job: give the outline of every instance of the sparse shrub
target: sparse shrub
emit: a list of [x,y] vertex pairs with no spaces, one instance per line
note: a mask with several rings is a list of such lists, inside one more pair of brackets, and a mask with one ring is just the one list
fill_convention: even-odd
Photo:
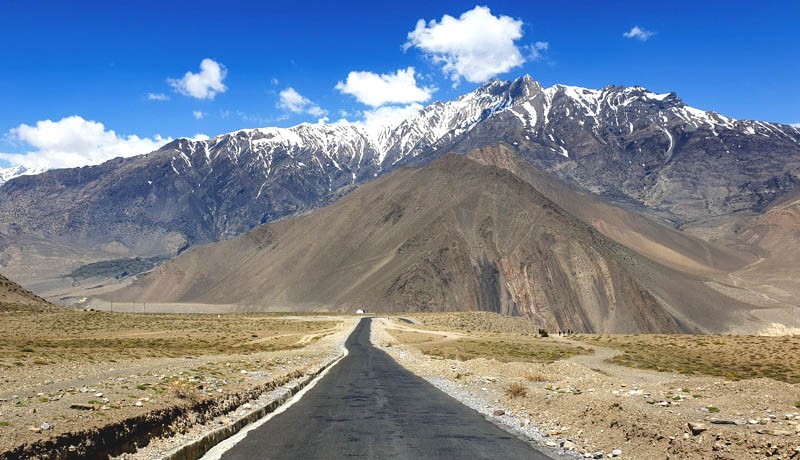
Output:
[[799,399],[796,403],[795,401],[795,407],[800,409],[800,401]]
[[527,390],[526,386],[519,382],[515,382],[506,387],[505,392],[506,395],[511,398],[523,397],[527,396]]
[[526,375],[526,379],[530,382],[549,382],[550,380],[549,376],[543,373],[539,372],[534,372],[536,373],[529,373]]
[[196,389],[187,383],[176,380],[171,383],[171,389],[172,393],[175,397],[179,399],[186,400],[193,403],[198,401],[199,398]]
[[707,406],[706,409],[707,409],[709,413],[717,413],[721,410],[720,409],[714,406]]

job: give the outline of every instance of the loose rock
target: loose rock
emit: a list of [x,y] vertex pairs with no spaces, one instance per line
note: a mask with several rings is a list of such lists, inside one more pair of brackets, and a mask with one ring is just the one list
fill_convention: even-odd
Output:
[[706,424],[698,422],[690,422],[689,421],[688,426],[693,436],[694,435],[698,435],[708,430],[708,428]]

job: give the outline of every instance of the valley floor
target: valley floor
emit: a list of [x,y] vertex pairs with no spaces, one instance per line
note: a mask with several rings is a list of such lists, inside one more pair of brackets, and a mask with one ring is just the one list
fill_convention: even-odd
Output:
[[[140,457],[159,457],[182,442],[188,442],[213,428],[229,423],[261,395],[273,393],[304,378],[340,355],[344,341],[358,320],[347,316],[227,315],[142,315],[61,311],[53,313],[4,313],[0,321],[0,357],[0,458],[28,458],[37,453],[42,458],[58,458],[66,452],[77,454],[96,453],[98,440],[118,442],[101,433],[145,431],[144,436],[134,437],[125,445],[109,450],[117,454],[140,447]],[[149,440],[159,435],[168,435],[166,440]]]
[[[616,365],[616,361],[648,368],[648,356],[622,355],[625,345],[659,350],[658,344],[635,343],[631,340],[649,336],[586,336],[537,338],[535,332],[521,327],[509,334],[509,325],[492,325],[492,315],[478,314],[397,316],[373,321],[373,342],[410,370],[512,431],[553,449],[595,458],[614,456],[631,459],[728,459],[797,458],[800,454],[800,388],[794,374],[778,371],[775,375],[787,382],[764,377],[730,381],[723,376],[701,375],[702,371],[718,373],[711,364],[719,353],[697,354],[698,336],[665,336],[685,346],[667,350],[676,358],[658,364],[698,375],[691,375]],[[737,353],[748,348],[783,353],[786,362],[793,366],[797,338],[777,347],[769,341],[783,338],[741,337],[705,336],[710,347],[729,348]],[[746,373],[748,362],[758,358],[740,352],[740,368],[731,367],[731,372]],[[753,376],[763,375],[769,368],[753,362]]]
[[[563,455],[636,459],[716,459],[797,458],[800,454],[800,338],[728,336],[579,336],[541,338],[532,322],[482,312],[393,316],[372,320],[372,341],[402,365],[512,432]],[[0,332],[0,459],[29,457],[54,458],[54,446],[73,454],[95,452],[103,434],[142,427],[144,434],[109,451],[122,458],[155,459],[218,428],[228,426],[260,404],[276,399],[284,390],[337,358],[358,319],[352,316],[263,314],[181,315],[57,311],[1,313]]]

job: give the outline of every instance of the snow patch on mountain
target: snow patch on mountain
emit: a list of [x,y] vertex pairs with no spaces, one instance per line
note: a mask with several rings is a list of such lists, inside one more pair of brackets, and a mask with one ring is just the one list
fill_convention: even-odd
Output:
[[30,169],[20,165],[10,167],[6,168],[0,168],[0,186],[12,179],[20,176],[27,175],[34,175],[39,174],[45,171],[45,168],[32,168]]

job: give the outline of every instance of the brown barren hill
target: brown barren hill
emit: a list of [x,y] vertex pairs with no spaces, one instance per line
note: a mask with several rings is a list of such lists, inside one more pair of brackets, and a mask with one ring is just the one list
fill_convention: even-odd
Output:
[[[551,330],[566,329],[588,332],[671,332],[700,330],[698,326],[684,320],[680,308],[691,309],[696,305],[664,307],[636,278],[629,267],[653,263],[608,238],[565,211],[511,172],[456,156],[448,156],[422,169],[401,169],[364,186],[330,206],[301,217],[289,218],[260,227],[229,241],[193,248],[107,298],[123,301],[223,303],[249,305],[259,309],[312,310],[367,308],[374,311],[429,311],[484,310],[530,317]],[[723,325],[731,318],[719,317],[717,323]]]
[[0,276],[0,312],[27,310],[48,310],[57,307],[22,287],[18,284],[1,275]]

